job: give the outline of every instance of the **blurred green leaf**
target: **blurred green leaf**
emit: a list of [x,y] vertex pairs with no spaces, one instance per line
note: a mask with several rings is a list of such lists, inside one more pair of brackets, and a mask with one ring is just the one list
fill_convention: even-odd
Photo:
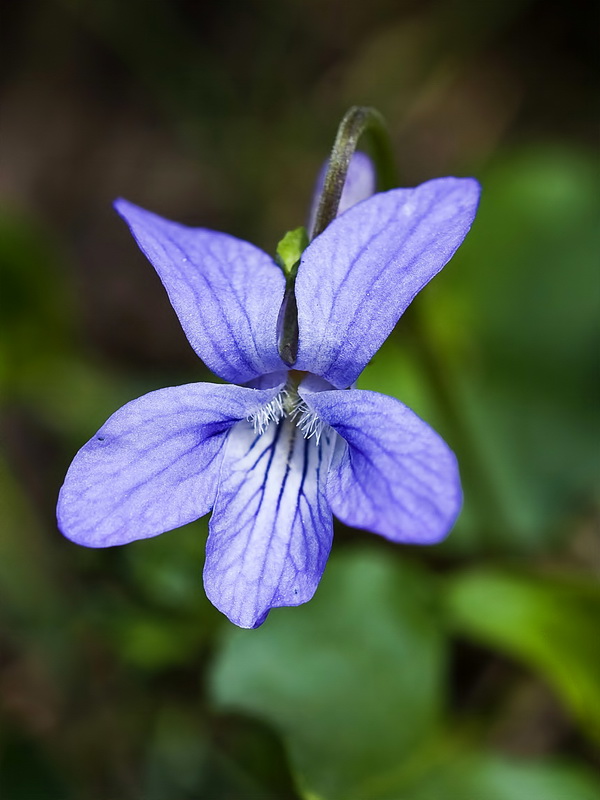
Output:
[[363,782],[401,762],[437,726],[442,709],[442,680],[445,658],[445,644],[431,600],[435,586],[426,573],[412,564],[393,560],[387,553],[366,550],[339,554],[331,561],[315,598],[306,606],[272,612],[264,626],[254,632],[228,628],[220,655],[216,659],[212,679],[212,695],[217,706],[244,710],[270,723],[283,734],[302,787],[313,796],[344,800],[365,797],[361,790]]
[[483,569],[464,573],[451,578],[448,585],[447,601],[451,622],[460,633],[492,646],[523,660],[547,679],[588,732],[600,740],[600,638],[597,633],[600,617],[600,586],[584,579],[524,576]]
[[524,762],[475,749],[457,733],[448,733],[429,748],[424,748],[413,758],[388,775],[372,782],[363,796],[367,800],[598,800],[600,784],[588,770],[555,761]]
[[[537,798],[549,800],[596,800],[600,795],[600,783],[586,770],[556,763],[525,763],[489,754],[476,754],[464,764],[454,765],[450,773],[455,782],[456,790],[450,784],[445,796],[448,800],[456,798],[485,798],[485,800],[533,800]],[[428,795],[433,800],[441,800],[444,794]],[[426,795],[422,797],[417,793],[414,800],[429,800]]]

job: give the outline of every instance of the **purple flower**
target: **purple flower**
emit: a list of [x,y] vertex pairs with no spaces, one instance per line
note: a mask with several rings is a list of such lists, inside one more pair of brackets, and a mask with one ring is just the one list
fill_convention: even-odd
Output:
[[295,286],[299,335],[296,362],[291,366],[280,357],[278,325],[287,278],[271,257],[254,246],[226,234],[176,224],[120,199],[115,206],[160,277],[191,346],[206,365],[229,384],[196,383],[157,390],[132,401],[117,411],[76,455],[61,490],[58,506],[59,528],[70,540],[89,547],[106,547],[151,537],[190,522],[212,510],[203,580],[210,601],[240,627],[258,627],[273,607],[304,604],[316,590],[332,544],[332,514],[350,526],[367,529],[398,543],[433,544],[450,531],[460,509],[462,497],[455,456],[441,438],[406,406],[391,397],[352,388],[363,369],[382,344],[417,292],[446,264],[466,236],[475,214],[480,189],[475,180],[449,177],[430,181],[412,189],[398,189],[374,195],[353,206],[352,185],[361,199],[371,191],[363,181],[351,181],[343,203],[350,208],[334,220],[302,253]]

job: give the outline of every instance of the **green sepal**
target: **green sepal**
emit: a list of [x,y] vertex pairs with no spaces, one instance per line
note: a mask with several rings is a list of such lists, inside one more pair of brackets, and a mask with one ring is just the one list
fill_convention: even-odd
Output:
[[287,232],[277,245],[275,261],[281,268],[288,279],[295,277],[300,259],[303,252],[309,244],[309,240],[307,232],[303,226],[288,232]]

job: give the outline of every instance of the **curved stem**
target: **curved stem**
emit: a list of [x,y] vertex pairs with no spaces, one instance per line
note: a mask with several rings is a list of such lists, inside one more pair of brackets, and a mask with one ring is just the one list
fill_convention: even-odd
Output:
[[390,138],[382,115],[373,108],[367,107],[353,106],[346,113],[340,124],[332,150],[317,210],[312,239],[320,234],[336,217],[349,165],[361,135],[369,137],[370,148],[376,168],[380,190],[392,189],[396,184],[394,162]]
[[[330,157],[328,167],[320,197],[311,239],[320,234],[336,218],[350,162],[360,139],[364,134],[369,140],[370,150],[376,168],[379,190],[386,190],[396,186],[394,159],[390,140],[384,120],[381,114],[373,108],[354,106],[349,109],[340,123]],[[295,269],[286,271],[286,289],[279,320],[279,352],[282,359],[289,367],[296,361],[298,345],[298,331],[297,308],[294,291],[295,285]]]

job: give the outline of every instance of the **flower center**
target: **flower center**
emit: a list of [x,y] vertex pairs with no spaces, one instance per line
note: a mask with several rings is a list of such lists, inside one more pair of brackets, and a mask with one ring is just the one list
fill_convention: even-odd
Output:
[[252,424],[256,434],[263,434],[271,423],[279,424],[284,418],[297,426],[307,440],[313,438],[318,445],[326,424],[311,410],[297,392],[298,382],[297,374],[291,374],[285,387],[276,397],[253,414],[248,419]]

